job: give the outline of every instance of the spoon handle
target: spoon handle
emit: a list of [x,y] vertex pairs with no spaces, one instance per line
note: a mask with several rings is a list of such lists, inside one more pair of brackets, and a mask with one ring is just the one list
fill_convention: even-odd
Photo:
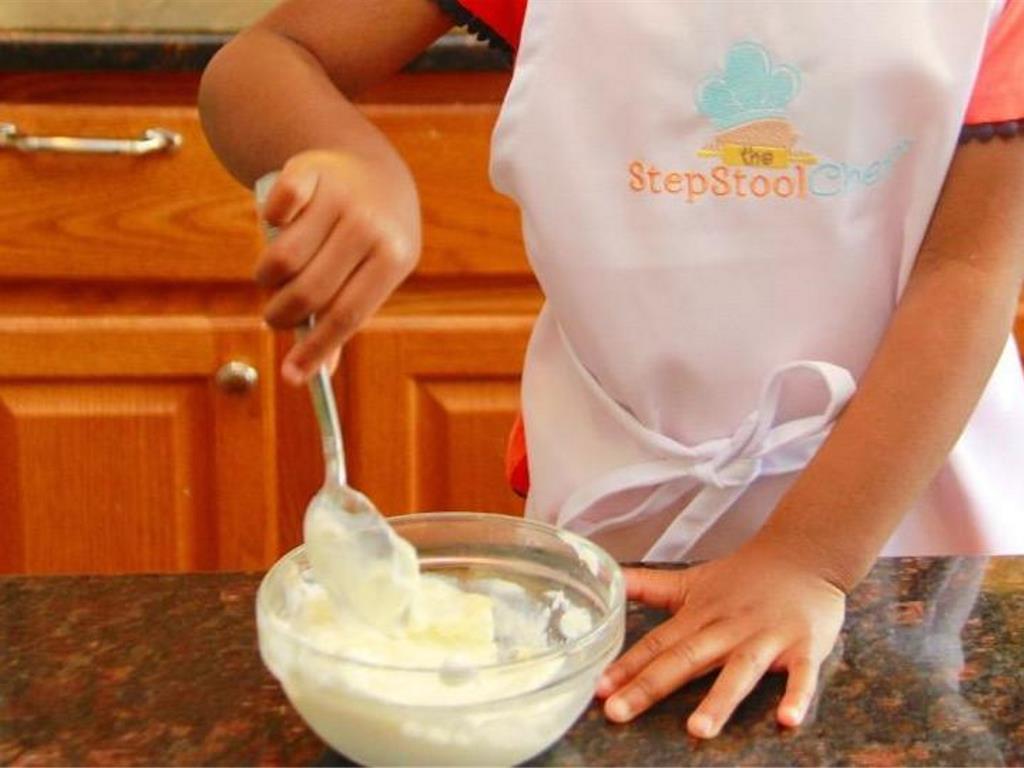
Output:
[[[324,461],[328,480],[335,480],[341,486],[347,485],[347,477],[342,435],[336,403],[332,387],[330,374],[326,365],[320,365],[308,383],[313,405],[321,435]],[[315,318],[311,316],[296,328],[296,337],[302,340],[315,325]]]
[[[341,428],[335,399],[331,383],[330,373],[325,365],[321,365],[309,381],[309,390],[321,437],[326,476],[328,481],[335,481],[341,486],[347,485],[347,475]],[[256,181],[255,191],[257,203],[261,208],[278,176],[278,172],[270,172]],[[311,316],[296,328],[296,337],[301,340],[315,326],[315,318]],[[267,224],[260,213],[260,223],[267,241],[271,243],[277,234],[277,228]]]

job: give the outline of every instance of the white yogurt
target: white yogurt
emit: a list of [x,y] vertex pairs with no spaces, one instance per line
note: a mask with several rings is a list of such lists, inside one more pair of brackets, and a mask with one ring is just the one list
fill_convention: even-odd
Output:
[[324,682],[337,683],[371,697],[404,705],[436,705],[442,696],[444,705],[467,704],[501,698],[536,688],[561,668],[561,659],[527,665],[530,672],[490,676],[475,674],[477,668],[539,656],[559,643],[549,628],[553,607],[571,606],[562,616],[562,624],[571,615],[575,635],[589,630],[593,620],[588,609],[572,605],[559,590],[546,592],[541,599],[529,596],[521,585],[498,579],[482,579],[462,586],[455,578],[430,573],[422,575],[405,624],[387,634],[361,621],[354,613],[341,610],[319,583],[297,573],[286,591],[285,619],[291,631],[318,653],[360,662],[336,666],[329,662],[319,671]]

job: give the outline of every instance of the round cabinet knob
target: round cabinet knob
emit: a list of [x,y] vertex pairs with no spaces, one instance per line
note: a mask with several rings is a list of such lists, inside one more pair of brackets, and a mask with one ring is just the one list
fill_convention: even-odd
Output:
[[233,394],[242,394],[250,391],[258,384],[259,374],[256,368],[244,362],[238,361],[231,361],[224,364],[217,372],[215,378],[217,384],[223,391]]

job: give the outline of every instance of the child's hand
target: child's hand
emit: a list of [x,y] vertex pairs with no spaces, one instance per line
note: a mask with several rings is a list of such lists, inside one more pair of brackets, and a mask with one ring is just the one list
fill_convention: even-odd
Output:
[[279,228],[279,234],[263,253],[254,274],[258,283],[275,291],[265,307],[265,320],[276,329],[293,328],[315,313],[317,326],[291,349],[282,364],[282,375],[293,384],[301,384],[325,361],[334,369],[341,346],[382,303],[415,266],[420,246],[418,202],[414,185],[407,173],[386,169],[350,154],[328,151],[308,151],[294,156],[284,167],[262,208],[265,221]]
[[686,725],[693,737],[715,737],[736,708],[767,671],[788,671],[788,685],[777,711],[778,722],[788,726],[799,726],[811,702],[821,665],[833,648],[844,619],[845,594],[831,583],[780,555],[752,544],[731,556],[683,571],[627,570],[628,597],[673,612],[674,616],[646,635],[604,672],[597,694],[606,699],[605,713],[612,721],[629,721],[684,684],[716,668],[722,668],[713,686]]

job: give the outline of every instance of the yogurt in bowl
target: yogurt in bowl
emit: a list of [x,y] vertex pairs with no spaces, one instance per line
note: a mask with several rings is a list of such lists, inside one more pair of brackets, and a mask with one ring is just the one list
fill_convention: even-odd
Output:
[[397,533],[417,547],[422,575],[420,593],[402,627],[391,634],[375,630],[337,609],[314,577],[302,546],[282,558],[265,576],[257,596],[257,623],[261,656],[301,716],[326,743],[355,762],[377,765],[515,765],[540,753],[561,737],[591,701],[598,676],[621,649],[624,635],[625,599],[622,571],[608,554],[587,540],[545,524],[501,515],[469,513],[428,513],[390,519]]

